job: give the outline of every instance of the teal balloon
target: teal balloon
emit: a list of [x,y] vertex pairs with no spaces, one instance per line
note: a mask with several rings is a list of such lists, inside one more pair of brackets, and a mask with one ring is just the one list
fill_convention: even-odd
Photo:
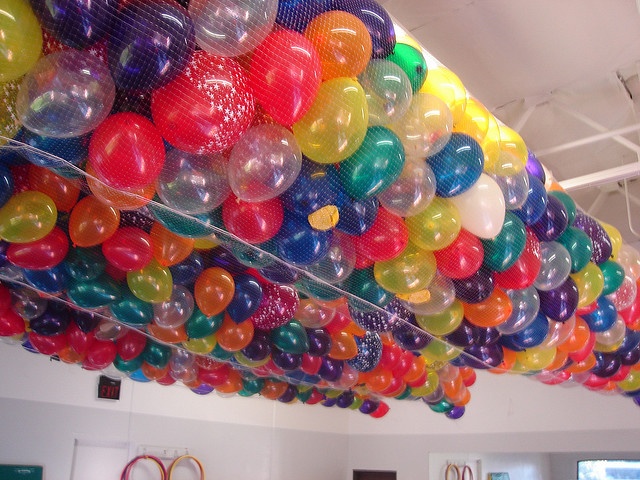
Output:
[[308,297],[323,301],[332,301],[342,297],[343,295],[340,289],[327,284],[322,283],[307,277],[303,276],[295,283],[295,287],[301,292],[305,294]]
[[583,269],[591,259],[593,248],[592,240],[590,238],[586,233],[575,227],[569,226],[557,240],[560,243],[568,250],[571,258],[571,272],[575,273]]
[[79,281],[85,281],[95,279],[104,273],[107,263],[99,247],[95,248],[89,248],[71,247],[64,261],[67,271],[72,278]]
[[214,349],[210,354],[210,356],[218,360],[229,360],[234,356],[234,352],[225,350],[217,343],[216,344],[214,348]]
[[524,223],[513,213],[507,210],[503,226],[499,234],[493,239],[487,240],[481,239],[484,250],[484,255],[483,264],[491,270],[499,272],[505,271],[515,263],[524,250],[526,243],[526,231]]
[[144,361],[142,355],[140,355],[128,361],[123,360],[119,355],[117,355],[113,362],[114,367],[121,372],[129,374],[139,369],[142,365]]
[[213,227],[222,228],[223,224],[218,209],[212,212],[189,215],[179,213],[161,204],[159,197],[154,197],[155,202],[150,202],[147,206],[157,221],[161,223],[167,229],[181,236],[189,238],[195,238],[202,237],[217,233]]
[[445,413],[450,411],[454,408],[454,404],[445,399],[443,399],[437,403],[433,404],[429,404],[429,408],[433,411],[437,413]]
[[608,295],[614,293],[623,283],[625,276],[625,271],[623,267],[615,261],[608,260],[598,265],[602,272],[604,280],[602,295]]
[[309,348],[309,340],[304,326],[296,320],[291,320],[286,324],[272,330],[270,335],[272,343],[281,350],[287,353],[296,354],[302,354],[308,352]]
[[386,58],[400,67],[407,75],[410,81],[413,93],[417,92],[422,86],[428,73],[427,63],[422,52],[410,45],[400,43],[396,43],[392,53]]
[[568,225],[572,225],[575,220],[577,212],[577,207],[575,202],[566,192],[558,191],[549,191],[548,194],[557,198],[565,207],[567,211],[568,221]]
[[84,281],[72,280],[69,284],[67,295],[72,303],[79,307],[91,309],[103,307],[107,306],[116,301],[121,297],[121,289],[117,282],[105,274],[93,279]]
[[145,362],[155,368],[160,369],[164,368],[168,363],[171,357],[171,347],[158,343],[150,339],[147,343],[141,356]]
[[129,325],[140,326],[147,325],[152,322],[154,316],[153,305],[138,298],[126,288],[124,293],[120,299],[109,306],[112,315],[119,321]]
[[208,317],[196,307],[190,317],[185,324],[185,328],[187,335],[190,339],[198,339],[206,337],[216,332],[220,327],[224,318],[224,312],[214,316]]
[[243,387],[238,393],[239,396],[249,397],[259,393],[264,386],[264,380],[260,378],[256,378],[252,379],[243,379],[242,384],[243,382]]
[[339,177],[344,190],[353,198],[360,200],[370,198],[387,189],[399,176],[403,169],[405,158],[404,149],[400,140],[391,130],[381,126],[376,126],[368,128],[364,141],[358,150],[350,157],[340,163]]
[[343,286],[345,290],[357,298],[347,297],[349,303],[354,307],[361,310],[371,308],[366,304],[359,300],[360,299],[366,302],[376,305],[380,307],[384,307],[394,298],[394,294],[381,287],[374,278],[373,267],[359,269],[355,269],[352,273],[345,281]]

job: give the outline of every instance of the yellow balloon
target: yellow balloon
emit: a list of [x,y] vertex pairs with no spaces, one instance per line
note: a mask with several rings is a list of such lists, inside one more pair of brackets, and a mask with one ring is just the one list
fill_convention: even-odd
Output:
[[378,284],[385,289],[394,293],[405,294],[410,294],[421,290],[427,288],[433,279],[436,272],[436,260],[434,254],[430,251],[424,250],[419,248],[410,242],[405,249],[397,256],[391,260],[376,262],[374,266],[374,276]]
[[247,357],[243,354],[241,350],[235,352],[234,355],[235,359],[242,365],[251,368],[257,368],[264,365],[268,363],[271,358],[270,356],[260,360],[252,360]]
[[623,242],[621,235],[618,229],[612,225],[601,221],[600,222],[601,225],[610,238],[612,247],[611,260],[616,260]]
[[445,198],[435,197],[431,203],[425,210],[414,216],[408,217],[404,220],[409,232],[409,239],[418,246],[427,250],[439,250],[444,248],[451,244],[457,237],[461,228],[461,219],[459,211],[452,202]]
[[366,97],[363,87],[353,78],[340,77],[323,82],[313,104],[305,116],[293,125],[293,133],[304,155],[316,162],[324,164],[331,164],[340,162],[355,153],[364,140],[367,130],[369,117]]
[[415,397],[421,397],[429,395],[435,392],[440,383],[438,375],[435,371],[431,370],[427,372],[427,377],[424,385],[416,387],[411,387],[411,395]]
[[170,299],[173,287],[173,282],[171,273],[168,267],[161,266],[155,259],[150,262],[143,269],[127,272],[127,283],[130,290],[137,298],[150,303],[164,302]]
[[480,143],[484,153],[485,160],[484,167],[485,171],[492,173],[498,163],[500,155],[500,126],[496,118],[491,113],[487,118],[487,122],[488,122],[486,134],[482,142]]
[[217,343],[215,333],[202,338],[194,339],[190,339],[182,343],[183,347],[189,351],[193,353],[200,354],[207,354],[213,351]]
[[41,54],[43,40],[41,27],[27,0],[3,0],[0,9],[0,82],[4,83],[17,79],[26,73],[35,65]]
[[498,125],[499,135],[497,158],[492,158],[490,163],[485,162],[484,168],[485,172],[502,176],[509,176],[514,175],[522,171],[525,167],[528,157],[528,151],[525,143],[521,136],[514,130],[504,125]]
[[199,237],[194,239],[194,249],[201,250],[209,250],[215,248],[221,244],[215,234],[204,237]]
[[640,389],[640,371],[630,370],[626,377],[622,380],[617,383],[618,387],[622,390],[626,392],[632,392]]
[[420,90],[421,93],[429,93],[438,97],[444,101],[452,112],[453,120],[454,124],[462,120],[467,104],[467,91],[460,79],[450,70],[442,66],[430,69],[424,82]]
[[52,231],[57,221],[57,209],[54,202],[49,196],[37,191],[25,191],[12,196],[0,209],[0,238],[11,243],[24,243],[36,241],[42,239]]
[[474,138],[480,145],[484,142],[492,122],[495,122],[495,119],[482,103],[473,98],[468,98],[466,108],[464,113],[460,119],[454,123],[453,132],[464,133]]
[[11,139],[16,135],[20,128],[21,124],[16,115],[15,106],[17,94],[19,89],[20,81],[17,80],[5,83],[0,83],[0,146],[6,143],[7,139]]
[[419,351],[425,358],[427,367],[434,369],[440,368],[446,363],[458,357],[462,352],[462,350],[449,344],[442,340],[434,338],[427,346]]
[[435,336],[442,336],[450,334],[458,328],[464,319],[464,311],[462,303],[456,298],[454,302],[441,312],[433,315],[416,315],[416,321],[421,328],[427,332]]
[[604,286],[604,276],[601,269],[597,265],[592,262],[588,262],[586,266],[582,270],[570,275],[576,284],[579,294],[578,308],[585,307],[593,303],[602,293]]
[[531,370],[542,370],[552,363],[556,355],[557,351],[555,347],[546,348],[534,347],[516,353],[516,364],[519,364],[526,369]]

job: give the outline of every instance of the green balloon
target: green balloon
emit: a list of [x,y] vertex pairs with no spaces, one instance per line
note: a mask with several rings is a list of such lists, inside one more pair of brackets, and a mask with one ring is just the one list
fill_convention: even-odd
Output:
[[117,301],[111,304],[109,308],[112,314],[117,320],[130,325],[143,326],[152,322],[154,315],[152,304],[139,299],[129,291],[125,291],[122,297]]
[[72,278],[79,281],[85,281],[92,280],[100,276],[105,271],[106,265],[106,261],[99,247],[93,248],[89,248],[71,247],[64,261],[67,271]]
[[583,269],[591,259],[593,248],[592,241],[586,233],[575,227],[569,226],[557,240],[560,243],[568,250],[571,258],[571,272],[575,273]]
[[198,339],[206,337],[217,331],[220,327],[224,318],[224,312],[214,316],[208,317],[196,307],[190,317],[185,324],[185,329],[187,334],[190,339]]
[[237,394],[241,396],[248,397],[256,394],[261,391],[264,385],[264,380],[259,378],[253,379],[243,379],[243,388]]
[[222,361],[231,359],[234,355],[235,352],[224,350],[217,342],[214,348],[214,350],[209,355],[217,360],[221,360]]
[[67,291],[67,295],[72,302],[78,307],[92,309],[106,306],[118,300],[121,296],[121,290],[118,284],[109,276],[104,274],[94,279],[83,281],[74,280],[70,283]]
[[395,396],[394,398],[400,400],[406,399],[410,397],[411,395],[411,388],[407,386],[400,394]]
[[394,298],[393,294],[382,287],[376,282],[373,272],[373,267],[369,267],[362,269],[355,269],[345,281],[343,285],[346,291],[358,298],[348,298],[348,302],[354,307],[361,310],[371,308],[367,304],[358,300],[360,299],[383,308]]
[[444,399],[439,402],[435,404],[429,404],[429,407],[435,412],[440,413],[444,413],[448,412],[453,409],[454,405],[445,399]]
[[494,238],[489,240],[481,239],[484,249],[484,257],[483,264],[493,271],[501,272],[506,270],[514,264],[523,252],[526,244],[526,231],[524,223],[512,212],[507,211],[505,215],[503,226],[499,234]]
[[568,224],[569,226],[573,224],[576,217],[576,213],[577,209],[575,202],[567,193],[560,191],[551,191],[547,193],[557,198],[565,207],[567,211],[568,217]]
[[274,345],[286,353],[301,354],[308,352],[309,348],[309,340],[304,326],[298,320],[291,320],[286,324],[276,328],[271,331],[271,339]]
[[153,367],[159,369],[164,368],[169,362],[171,355],[171,347],[160,344],[152,340],[148,341],[142,354],[143,360]]
[[123,360],[119,355],[117,355],[113,362],[114,367],[118,370],[124,373],[131,373],[139,369],[142,365],[144,361],[142,355],[140,355],[128,361]]
[[169,208],[162,204],[160,198],[156,196],[153,202],[149,202],[148,207],[155,218],[167,229],[183,237],[194,238],[202,237],[218,233],[211,226],[221,227],[223,225],[221,219],[221,208],[209,213],[189,215],[182,214]]
[[399,176],[403,169],[405,159],[404,148],[398,136],[387,128],[380,126],[375,126],[368,128],[364,141],[356,152],[340,164],[339,177],[343,187],[351,197],[360,200],[372,197],[388,188]]
[[296,396],[302,403],[306,403],[309,400],[313,393],[313,388],[304,389],[304,390],[299,388],[297,393]]
[[604,287],[601,295],[608,295],[615,292],[623,283],[625,276],[624,268],[616,262],[611,260],[608,260],[598,265],[602,272],[604,279]]
[[386,58],[399,66],[407,75],[411,83],[413,93],[417,92],[422,86],[426,78],[428,71],[427,64],[422,52],[410,45],[401,43],[397,43],[394,48],[393,52]]

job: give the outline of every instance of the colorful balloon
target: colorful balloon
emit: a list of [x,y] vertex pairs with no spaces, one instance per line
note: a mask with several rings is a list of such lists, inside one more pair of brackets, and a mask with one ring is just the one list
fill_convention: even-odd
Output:
[[87,196],[77,203],[74,207],[69,218],[69,235],[74,245],[81,247],[89,247],[101,244],[113,235],[117,231],[120,221],[120,212],[114,208],[105,205],[93,196]]
[[3,5],[3,9],[0,19],[0,39],[2,37],[0,61],[0,83],[9,82],[19,78],[32,69],[40,57],[42,48],[42,31],[37,19],[27,0],[11,0]]
[[126,277],[128,286],[132,293],[138,298],[143,301],[151,303],[162,302],[167,301],[171,296],[173,285],[171,274],[169,269],[159,264],[153,260],[140,270],[127,272]]
[[459,211],[449,199],[439,197],[435,197],[426,209],[415,215],[407,217],[405,221],[408,230],[409,238],[413,243],[426,250],[440,250],[452,244],[459,234],[462,227]]
[[48,196],[41,192],[28,190],[14,195],[0,208],[0,238],[12,243],[24,243],[37,241],[48,235],[53,229],[57,220],[57,209],[52,199]]
[[21,243],[14,243],[8,246],[6,254],[8,260],[15,265],[25,269],[38,270],[44,270],[52,268],[61,263],[65,258],[69,249],[69,240],[66,234],[58,227],[54,227],[50,233],[41,239],[33,242]]
[[229,304],[232,301],[235,289],[234,279],[229,272],[219,267],[211,267],[204,270],[197,279],[194,288],[194,295],[195,301],[199,309],[207,316],[213,316],[222,312]]
[[484,160],[484,155],[480,146],[472,137],[461,133],[452,133],[446,145],[439,151],[427,157],[427,161],[436,176],[436,194],[442,197],[453,197],[467,191],[479,178],[483,170]]
[[153,257],[151,237],[143,230],[136,227],[120,227],[114,234],[102,244],[102,250],[104,257],[113,265],[124,272],[141,269],[149,263]]

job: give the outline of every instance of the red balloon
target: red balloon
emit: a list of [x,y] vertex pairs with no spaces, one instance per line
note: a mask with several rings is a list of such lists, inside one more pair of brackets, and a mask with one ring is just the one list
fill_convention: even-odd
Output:
[[305,373],[309,375],[316,375],[321,367],[322,361],[322,357],[318,356],[314,356],[307,353],[303,353],[302,356],[302,363],[300,369]]
[[[640,318],[640,295],[636,295],[634,302],[627,308],[623,310],[619,310],[618,313],[623,319],[626,325],[629,326],[634,325]],[[640,288],[640,281],[636,281],[636,285]]]
[[542,261],[541,256],[540,243],[536,236],[531,230],[527,229],[525,248],[520,256],[512,266],[503,272],[495,272],[494,278],[496,285],[504,289],[523,289],[532,286],[540,270]]
[[7,249],[7,259],[16,266],[27,269],[38,270],[43,270],[52,268],[64,260],[68,252],[69,246],[69,240],[66,234],[58,227],[54,227],[52,231],[42,239],[33,242],[23,243],[11,243]]
[[251,124],[255,111],[255,105],[249,82],[240,64],[235,59],[216,56],[204,51],[196,51],[184,71],[168,84],[154,91],[151,106],[153,120],[166,140],[180,150],[198,154],[220,152],[234,145]]
[[11,293],[9,289],[4,285],[0,284],[0,314],[6,312],[12,304],[11,299]]
[[0,313],[0,336],[7,337],[17,335],[25,332],[26,328],[24,319],[19,315],[11,308],[7,308],[4,312]]
[[588,339],[584,345],[579,349],[577,351],[569,352],[569,357],[574,363],[579,363],[585,360],[593,351],[596,341],[596,336],[595,332],[590,331]]
[[433,252],[436,258],[438,270],[447,277],[455,279],[460,279],[469,277],[477,272],[482,265],[484,254],[484,250],[481,241],[476,236],[462,228],[457,238],[448,246],[440,250]]
[[147,119],[141,115],[129,112],[125,112],[111,115],[96,128],[92,136],[89,147],[89,163],[100,180],[114,188],[133,189],[142,188],[154,182],[163,167],[165,159],[165,150],[162,137],[158,129]]
[[229,375],[230,369],[231,368],[226,364],[214,369],[210,369],[200,368],[198,371],[198,379],[203,383],[210,386],[215,387],[223,384],[227,379]]
[[403,352],[402,348],[395,344],[389,344],[383,343],[382,348],[381,357],[378,365],[384,368],[387,368],[393,371],[393,370],[400,361],[402,356]]
[[86,363],[97,369],[103,369],[107,367],[115,360],[117,352],[116,345],[113,341],[107,341],[97,340],[90,344],[87,353],[85,360]]
[[121,227],[108,239],[102,245],[102,251],[105,258],[112,264],[120,270],[125,271],[129,271],[140,270],[150,262],[153,257],[151,240],[150,235],[140,228],[134,227]]
[[280,124],[288,126],[299,120],[307,111],[313,103],[321,83],[321,65],[319,56],[313,44],[300,33],[288,30],[282,30],[271,33],[253,53],[250,69],[250,81],[257,100],[264,109]]
[[353,236],[357,251],[374,261],[385,261],[394,258],[405,249],[408,243],[408,230],[402,218],[391,213],[380,206],[375,220],[371,227],[363,235],[354,238]]
[[278,197],[262,202],[252,203],[243,201],[232,195],[223,203],[222,212],[223,221],[227,230],[241,239],[251,244],[262,243],[274,237],[283,223],[284,213],[281,201]]
[[147,337],[143,335],[134,329],[130,329],[127,333],[118,339],[116,343],[117,351],[118,355],[125,361],[130,361],[142,354],[147,344]]
[[40,353],[46,355],[54,355],[68,345],[68,339],[66,333],[62,333],[51,336],[41,335],[31,331],[28,336],[29,341],[33,347]]
[[385,402],[380,402],[379,406],[370,415],[371,417],[376,418],[381,418],[387,414],[390,408]]
[[69,346],[78,354],[83,357],[85,357],[89,349],[89,347],[95,340],[94,332],[84,333],[75,322],[71,322],[66,332],[67,334]]

